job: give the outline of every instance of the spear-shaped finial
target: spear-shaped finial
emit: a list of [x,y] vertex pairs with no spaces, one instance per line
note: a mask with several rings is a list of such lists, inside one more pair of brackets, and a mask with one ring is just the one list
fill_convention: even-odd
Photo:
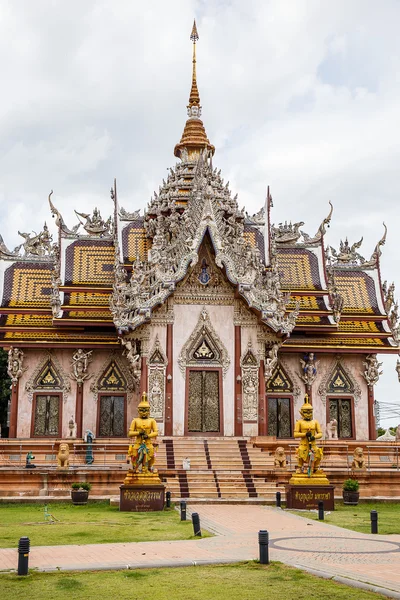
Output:
[[192,29],[190,37],[194,44],[198,41],[199,38],[197,30],[196,21],[194,20]]
[[192,74],[192,85],[189,100],[188,110],[194,105],[200,107],[200,99],[199,92],[197,87],[196,64],[196,42],[198,41],[199,37],[195,20],[194,20],[190,38],[193,43],[193,57],[192,61],[193,65]]

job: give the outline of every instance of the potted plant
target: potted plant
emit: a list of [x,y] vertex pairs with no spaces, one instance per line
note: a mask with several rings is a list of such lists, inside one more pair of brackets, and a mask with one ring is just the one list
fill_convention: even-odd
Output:
[[359,484],[358,480],[354,479],[346,479],[343,484],[343,501],[345,505],[357,505],[359,500]]
[[71,484],[71,498],[74,505],[83,505],[87,504],[89,493],[92,486],[89,482],[76,482]]

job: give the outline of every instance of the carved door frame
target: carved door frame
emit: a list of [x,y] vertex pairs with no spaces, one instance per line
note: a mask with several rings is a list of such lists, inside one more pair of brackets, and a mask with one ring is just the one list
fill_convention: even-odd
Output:
[[[223,405],[223,378],[222,367],[212,367],[205,366],[197,367],[191,366],[186,368],[185,387],[185,408],[184,431],[184,436],[203,437],[224,437]],[[219,432],[190,432],[188,427],[189,407],[189,377],[190,371],[214,371],[218,372],[219,396]]]
[[291,421],[290,426],[291,433],[290,437],[280,438],[276,438],[277,440],[284,439],[293,439],[293,435],[295,422],[294,417],[294,395],[290,393],[269,393],[265,395],[265,418],[266,426],[265,424],[267,435],[268,435],[268,398],[274,399],[272,398],[281,399],[279,398],[285,399],[289,399],[290,411],[290,417]]
[[338,432],[338,439],[345,440],[356,440],[356,430],[355,411],[354,407],[355,403],[354,396],[346,394],[330,394],[326,396],[326,423],[329,423],[331,419],[330,416],[330,400],[349,400],[350,402],[351,419],[352,431],[352,436],[344,438],[339,436],[339,429]]
[[[124,430],[124,435],[121,437],[126,437],[128,432],[127,425],[127,394],[124,392],[109,390],[111,391],[102,391],[98,393],[97,407],[96,426],[96,437],[103,439],[108,439],[110,436],[100,436],[100,421],[101,399],[102,397],[115,396],[123,398],[124,414],[124,422],[123,426]],[[114,439],[120,439],[120,436],[111,436]]]
[[[62,392],[49,390],[44,390],[42,391],[34,392],[33,395],[32,409],[31,420],[31,432],[30,437],[33,438],[63,438],[62,432],[63,394]],[[41,436],[34,434],[35,428],[35,421],[37,398],[39,396],[57,396],[59,400],[58,415],[58,433],[53,435],[49,435]]]

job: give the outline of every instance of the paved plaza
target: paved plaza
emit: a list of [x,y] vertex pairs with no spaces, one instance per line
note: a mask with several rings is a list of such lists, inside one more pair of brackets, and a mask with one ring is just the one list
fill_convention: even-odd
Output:
[[[357,533],[320,522],[296,516],[277,508],[260,505],[219,505],[202,504],[191,507],[193,511],[199,513],[202,527],[216,533],[214,537],[189,541],[147,542],[71,546],[31,547],[29,567],[44,571],[110,569],[193,565],[234,562],[258,558],[258,530],[268,529],[270,541],[269,552],[270,560],[278,561],[314,572],[326,577],[344,578],[350,583],[360,582],[379,589],[391,597],[400,598],[400,535],[374,535]],[[15,569],[17,564],[17,549],[0,549],[0,570]]]

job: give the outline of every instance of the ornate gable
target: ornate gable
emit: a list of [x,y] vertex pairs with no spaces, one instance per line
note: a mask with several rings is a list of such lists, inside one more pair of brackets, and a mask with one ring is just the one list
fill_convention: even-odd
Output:
[[294,390],[293,384],[290,378],[287,374],[283,366],[279,362],[273,372],[271,376],[268,380],[266,385],[266,389],[267,393],[288,393],[292,394]]
[[213,168],[210,155],[205,150],[190,159],[185,157],[186,167],[190,172],[190,186],[186,209],[171,195],[173,188],[184,184],[186,178],[183,170],[180,179],[173,169],[171,175],[149,205],[144,224],[151,248],[148,261],[136,260],[133,266],[133,273],[129,284],[124,277],[118,278],[111,300],[111,308],[115,325],[120,333],[135,329],[140,325],[151,319],[153,309],[164,302],[175,290],[178,283],[187,275],[189,267],[194,267],[200,262],[199,283],[205,285],[211,280],[206,261],[200,260],[200,249],[205,237],[209,235],[215,256],[215,263],[220,269],[224,268],[228,279],[248,304],[260,313],[261,320],[274,331],[287,336],[294,328],[298,310],[297,304],[293,313],[285,315],[290,293],[281,292],[279,271],[275,262],[267,268],[260,258],[260,251],[245,234],[245,213],[239,210],[237,197],[232,198],[228,184],[224,185],[220,172]]
[[191,366],[195,367],[222,366],[224,377],[230,364],[230,360],[226,349],[215,330],[210,320],[207,310],[203,307],[196,327],[183,347],[178,359],[178,363],[183,376],[185,377],[186,371],[186,367]]
[[229,283],[221,268],[216,265],[215,258],[210,237],[206,235],[199,249],[198,261],[195,265],[189,268],[188,272],[183,281],[178,284],[174,294],[174,304],[203,304],[232,305],[234,301],[234,290],[232,284]]
[[69,393],[71,388],[70,384],[69,377],[63,370],[57,359],[49,352],[39,361],[37,367],[30,378],[26,383],[25,388],[28,394],[28,398],[32,400],[34,392],[42,391],[55,392],[62,392],[64,400],[65,400]]
[[112,353],[102,366],[96,379],[91,385],[90,388],[96,398],[100,391],[131,393],[135,390],[135,383],[134,379],[126,365],[121,360],[116,353]]
[[335,359],[331,366],[327,371],[319,387],[318,392],[324,405],[325,405],[327,395],[335,394],[354,395],[356,406],[361,397],[361,389],[356,379],[346,364],[341,361],[340,354]]

